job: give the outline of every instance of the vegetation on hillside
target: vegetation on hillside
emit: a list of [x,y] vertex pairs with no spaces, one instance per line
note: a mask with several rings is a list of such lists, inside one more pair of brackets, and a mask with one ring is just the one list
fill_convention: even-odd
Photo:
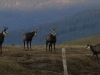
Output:
[[70,45],[81,45],[86,46],[89,42],[93,45],[95,45],[100,44],[100,35],[95,35],[97,36],[92,36],[84,38],[82,38],[68,42],[63,43],[65,44]]
[[42,25],[36,26],[30,28],[19,30],[14,31],[10,32],[9,33],[9,34],[6,39],[5,44],[9,44],[22,45],[23,43],[22,37],[25,32],[32,31],[33,29],[37,29],[37,36],[33,38],[33,44],[37,45],[44,44],[45,44],[45,38],[47,34],[51,33],[51,29],[54,28],[56,28],[57,34],[57,43],[61,43],[73,40],[80,38],[89,36],[96,35],[100,34],[100,10],[99,8],[95,8],[93,9],[79,13],[71,17],[64,19],[63,20],[51,23],[47,23]]

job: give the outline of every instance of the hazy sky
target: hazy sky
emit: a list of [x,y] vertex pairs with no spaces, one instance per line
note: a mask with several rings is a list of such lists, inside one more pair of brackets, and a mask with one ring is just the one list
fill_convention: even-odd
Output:
[[7,8],[10,9],[22,9],[23,10],[27,9],[31,9],[34,8],[32,9],[40,8],[46,5],[49,5],[55,3],[67,3],[71,1],[67,0],[0,0],[0,8],[3,9]]
[[40,9],[44,7],[46,8],[47,7],[51,7],[55,6],[58,7],[64,5],[68,6],[66,5],[72,5],[78,3],[85,3],[86,4],[88,2],[93,3],[97,3],[95,2],[99,3],[100,1],[100,0],[0,0],[0,9],[8,9],[21,10],[29,10]]
[[[50,6],[54,5],[58,5],[71,4],[76,2],[76,3],[88,1],[94,1],[92,0],[0,0],[0,8],[2,9],[6,9],[4,8],[8,9],[6,8],[11,9],[17,9],[24,10],[31,9],[35,9],[47,6],[48,6],[52,5]],[[97,0],[93,0],[95,1]]]
[[[12,25],[16,25],[17,26],[21,25],[30,24],[30,19],[33,24],[34,21],[34,24],[39,24],[41,20],[41,23],[44,23],[48,21],[48,22],[52,22],[51,21],[60,19],[62,17],[62,18],[66,17],[66,16],[63,17],[63,15],[65,15],[67,14],[68,15],[73,12],[74,13],[73,11],[75,10],[77,11],[79,9],[83,8],[87,8],[93,6],[93,5],[96,6],[100,5],[100,0],[0,0],[0,24],[1,22],[0,26],[2,25],[3,28],[3,25],[9,25],[9,27],[11,26],[12,28]],[[65,11],[61,11],[59,10],[60,8],[64,10]],[[21,13],[15,13],[17,10],[18,12],[21,11]],[[26,11],[28,11],[29,12],[27,15]],[[10,10],[12,12],[6,12]],[[50,7],[50,11],[48,11],[49,9]],[[56,11],[56,9],[58,10],[60,11]],[[27,24],[27,20],[29,20],[28,22]],[[32,13],[29,13],[31,12],[32,10]],[[15,10],[14,12],[12,11]],[[54,14],[57,13],[59,14]],[[53,17],[54,19],[51,18]],[[58,17],[59,15],[59,19]],[[25,24],[24,23],[25,20]],[[44,9],[46,10],[43,10]],[[66,11],[67,10],[69,11]],[[35,11],[37,12],[34,12]],[[25,14],[22,14],[23,13]]]

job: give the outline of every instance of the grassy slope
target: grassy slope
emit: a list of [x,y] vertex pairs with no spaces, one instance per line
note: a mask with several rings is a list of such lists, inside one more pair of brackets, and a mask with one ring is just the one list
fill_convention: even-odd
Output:
[[[11,46],[3,47],[3,53],[4,54],[0,55],[0,75],[63,75],[62,57],[61,52],[61,48],[65,48],[66,50],[66,54],[68,69],[69,75],[99,75],[100,73],[100,63],[98,63],[96,57],[92,60],[91,61],[92,56],[92,52],[88,49],[85,48],[85,46],[89,41],[93,44],[95,44],[100,43],[99,41],[100,35],[96,35],[98,36],[86,37],[88,38],[83,38],[76,40],[72,41],[62,44],[56,46],[56,53],[45,52],[45,46],[36,46],[32,47],[32,50],[23,50],[23,47],[21,46]],[[77,45],[79,46],[74,46]],[[81,45],[83,46],[80,46]]]
[[100,73],[100,63],[98,63],[96,58],[95,57],[92,61],[91,59],[92,53],[89,49],[87,49],[83,46],[69,46],[65,44],[61,45],[57,45],[56,48],[56,53],[52,52],[54,53],[49,52],[45,52],[45,46],[36,46],[32,47],[32,50],[23,50],[23,47],[21,46],[11,46],[3,47],[3,53],[4,54],[0,55],[0,75],[63,75],[62,57],[61,48],[65,48],[66,50],[66,54],[68,69],[69,75],[99,75]]
[[88,42],[91,42],[92,45],[100,44],[100,35],[95,35],[97,36],[92,36],[88,37],[75,40],[65,43],[63,44],[74,45],[87,45]]

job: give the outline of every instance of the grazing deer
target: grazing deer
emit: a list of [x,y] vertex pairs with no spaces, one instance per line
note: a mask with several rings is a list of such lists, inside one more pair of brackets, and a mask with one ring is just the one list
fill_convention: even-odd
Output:
[[4,38],[7,34],[7,31],[8,27],[4,27],[3,31],[0,33],[0,54],[2,54],[2,43],[4,42]]
[[51,50],[52,53],[52,43],[54,46],[54,52],[55,50],[56,38],[56,30],[54,29],[52,29],[52,34],[47,35],[46,38],[46,50],[47,52],[47,47],[49,43],[49,52]]
[[31,48],[31,44],[33,36],[36,36],[37,32],[37,30],[33,30],[32,32],[25,33],[23,36],[24,48],[25,50],[25,42],[27,42],[27,49],[29,49],[28,46],[29,41],[30,43],[30,50]]

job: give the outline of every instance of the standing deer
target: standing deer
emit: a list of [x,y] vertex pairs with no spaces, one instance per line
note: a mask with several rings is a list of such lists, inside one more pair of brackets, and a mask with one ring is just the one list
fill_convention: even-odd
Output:
[[55,50],[56,38],[56,30],[54,29],[52,29],[52,34],[47,35],[46,38],[46,50],[47,52],[47,47],[49,43],[49,51],[53,52],[52,51],[52,43],[54,46],[54,52]]
[[93,58],[95,54],[98,60],[99,63],[98,54],[100,54],[100,44],[94,45],[96,46],[90,45],[90,42],[88,43],[86,48],[90,47],[90,48],[93,53]]
[[37,30],[33,30],[32,32],[25,33],[23,36],[24,48],[25,50],[25,42],[27,42],[27,49],[29,49],[28,46],[29,41],[30,43],[30,50],[31,48],[31,44],[33,36],[36,36],[37,32]]
[[4,38],[7,34],[7,31],[8,27],[4,27],[3,31],[0,33],[0,54],[2,54],[2,43],[4,42]]

